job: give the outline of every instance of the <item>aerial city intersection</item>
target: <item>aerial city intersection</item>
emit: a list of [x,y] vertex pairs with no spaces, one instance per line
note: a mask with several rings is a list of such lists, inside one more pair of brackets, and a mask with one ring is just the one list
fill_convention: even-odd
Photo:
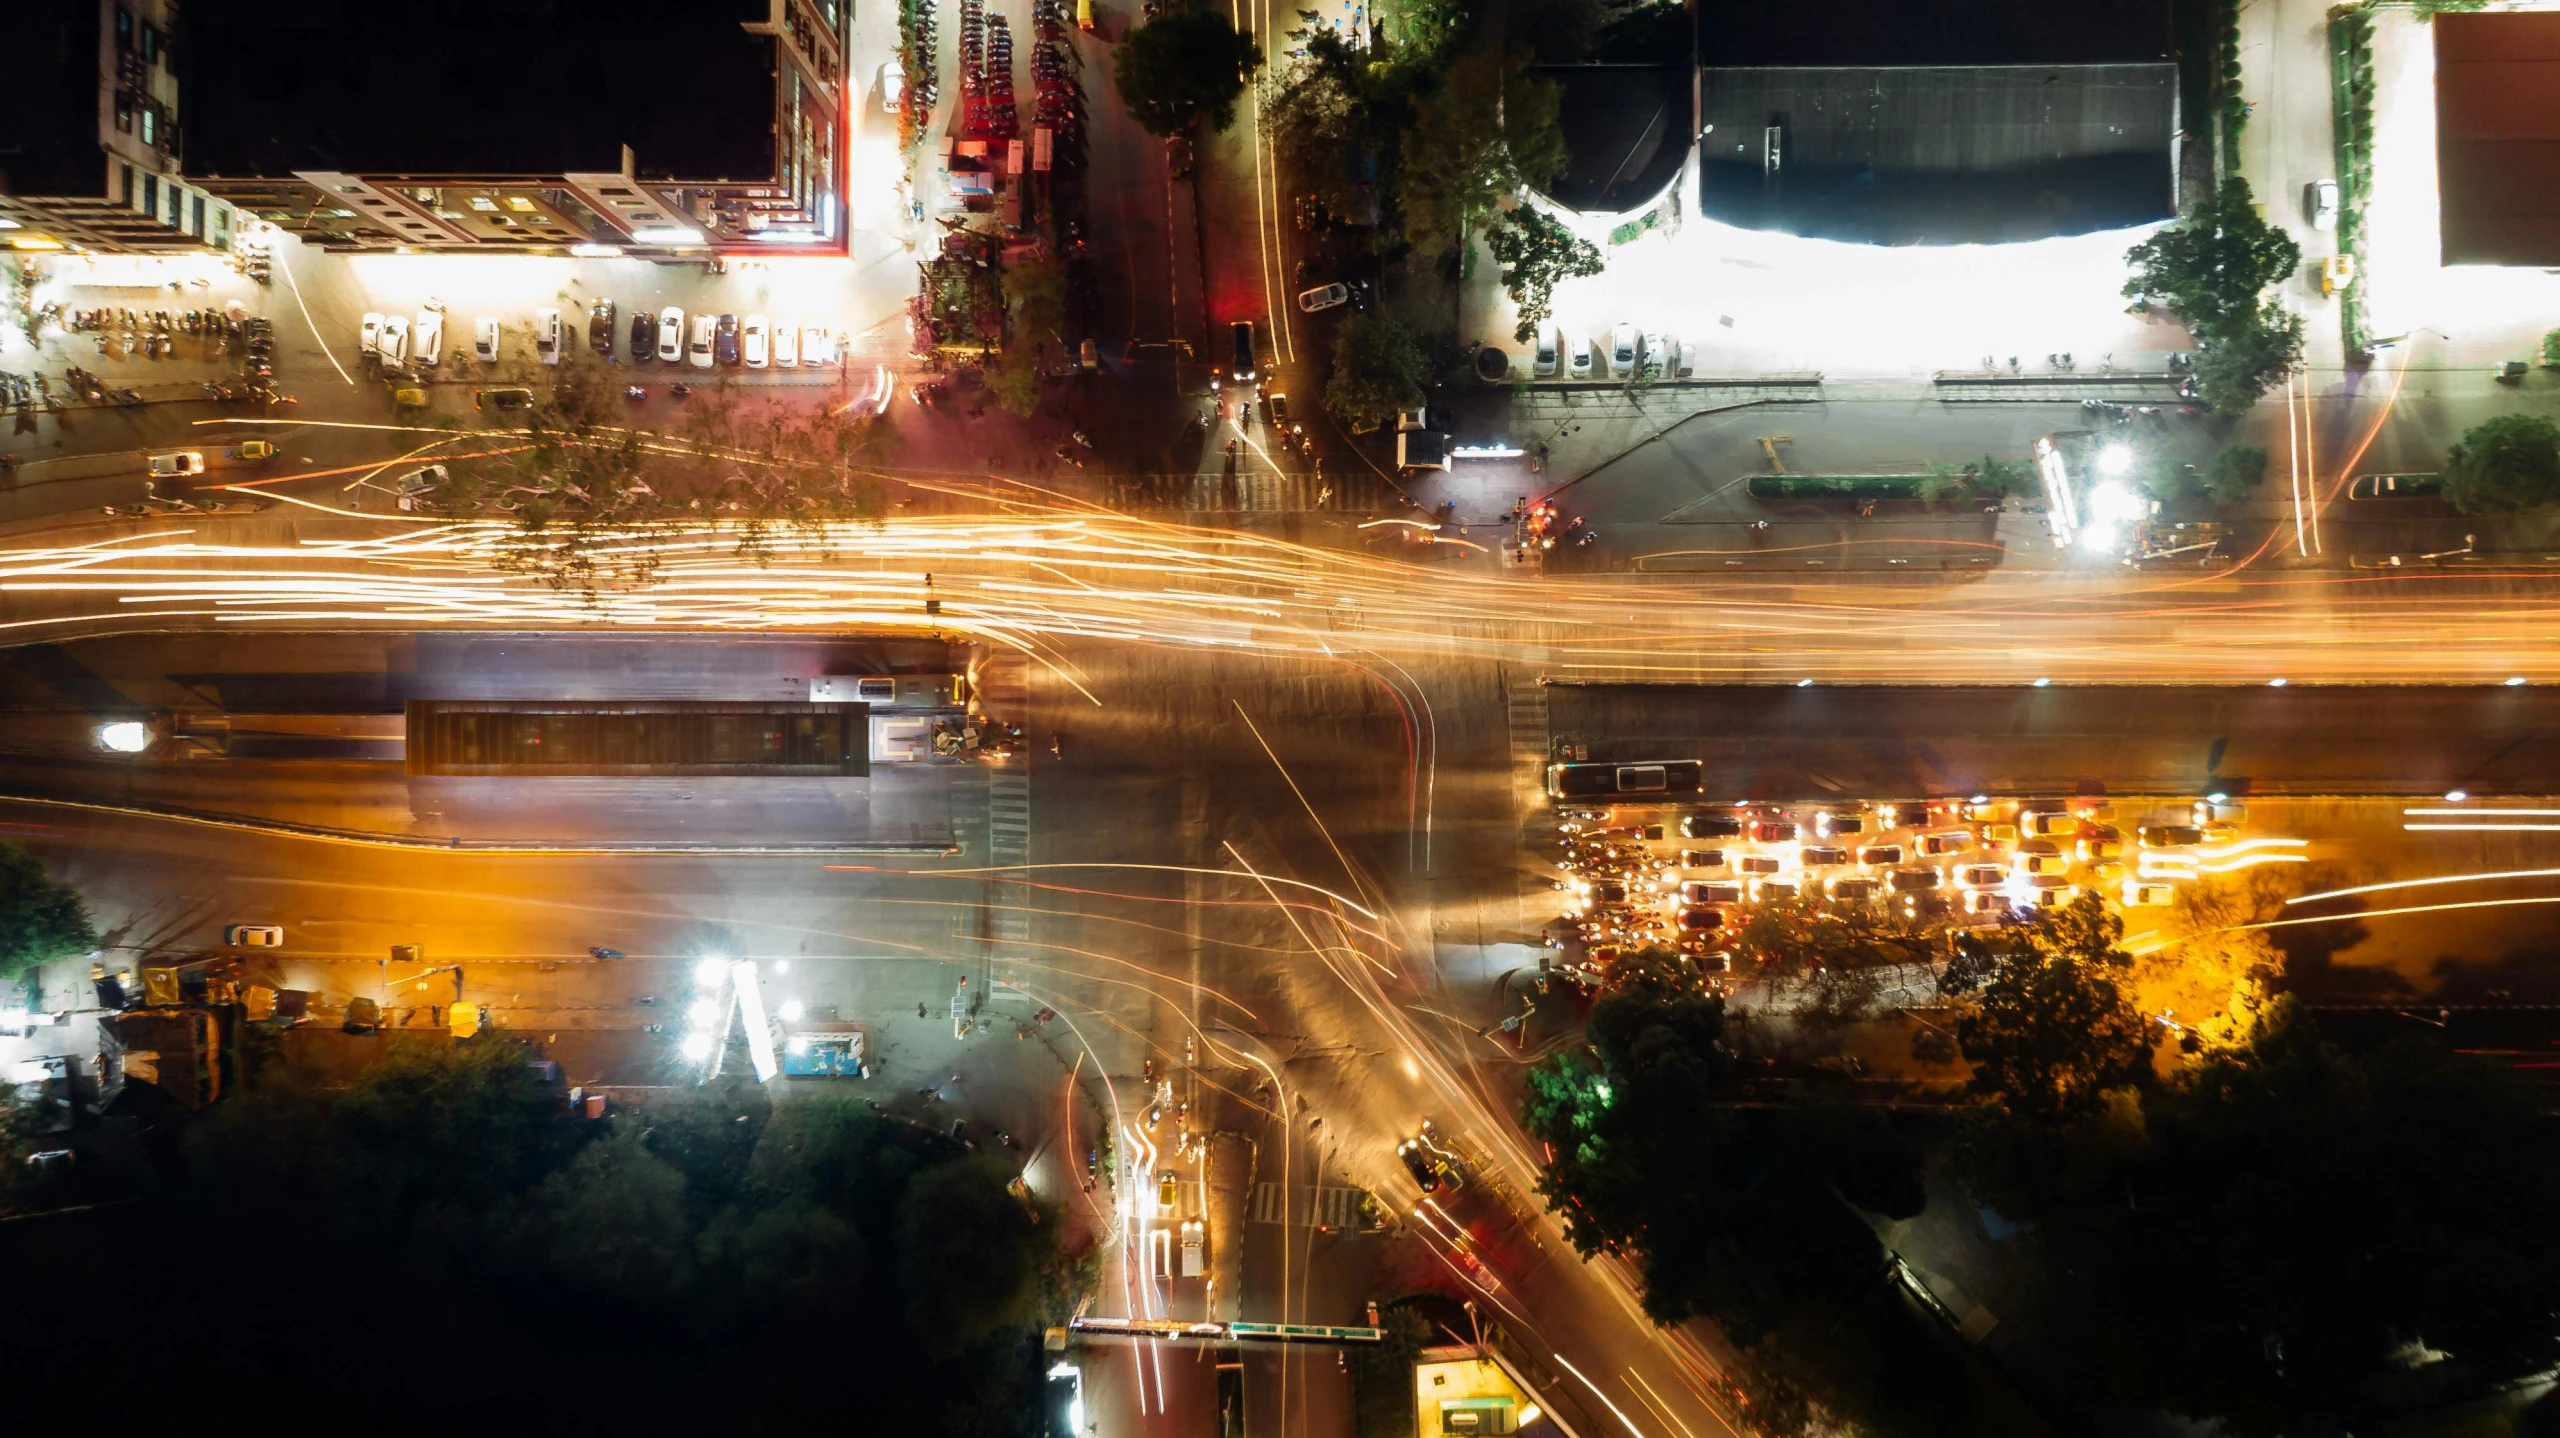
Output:
[[720,1431],[820,1415],[928,1435],[2553,1435],[2560,1359],[2560,969],[2560,13],[2536,4],[1823,0],[1772,8],[1548,0],[666,0],[292,8],[237,0],[29,0],[0,109],[0,1234],[23,1412],[490,1412],[573,1431]]

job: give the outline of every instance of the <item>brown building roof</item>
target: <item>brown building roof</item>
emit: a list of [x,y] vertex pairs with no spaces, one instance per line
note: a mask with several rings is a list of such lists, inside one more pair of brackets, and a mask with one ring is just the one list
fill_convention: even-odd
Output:
[[2438,14],[2435,29],[2440,223],[2444,264],[2560,265],[2560,13]]

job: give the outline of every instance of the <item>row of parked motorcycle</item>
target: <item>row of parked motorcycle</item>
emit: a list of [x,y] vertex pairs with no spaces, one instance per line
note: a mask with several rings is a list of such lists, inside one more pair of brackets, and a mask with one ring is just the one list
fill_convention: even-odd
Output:
[[1035,124],[1049,128],[1053,135],[1064,135],[1082,122],[1082,94],[1077,81],[1062,0],[1035,0],[1033,14],[1036,43],[1032,53],[1037,99]]
[[910,24],[915,43],[906,63],[904,103],[920,128],[931,113],[938,96],[938,76],[935,59],[939,52],[932,0],[916,0]]
[[212,309],[179,311],[110,308],[75,310],[55,316],[65,329],[76,333],[95,333],[98,353],[120,358],[137,354],[147,358],[173,357],[181,336],[207,340],[230,352],[239,352],[249,335],[250,321],[234,318]]

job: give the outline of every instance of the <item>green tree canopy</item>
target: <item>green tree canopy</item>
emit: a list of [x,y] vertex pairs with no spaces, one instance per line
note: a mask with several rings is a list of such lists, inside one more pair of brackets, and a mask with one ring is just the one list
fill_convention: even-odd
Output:
[[99,940],[83,899],[74,888],[47,875],[42,860],[29,847],[15,841],[0,841],[0,982],[13,981],[47,962],[95,949]]
[[2471,428],[2449,452],[2444,464],[2444,493],[2458,508],[2470,513],[2509,511],[2542,505],[2560,498],[2560,426],[2538,415],[2499,415]]
[[2234,446],[2223,450],[2209,463],[2204,478],[2205,491],[2218,503],[2235,503],[2250,497],[2263,481],[2267,470],[2268,456],[2264,449],[2252,446]]
[[1381,307],[1355,313],[1337,328],[1331,373],[1324,392],[1324,406],[1335,419],[1354,432],[1373,431],[1394,422],[1398,413],[1424,403],[1423,381],[1429,373],[1429,359],[1417,337],[1405,323]]
[[2293,272],[2301,260],[2300,248],[2289,235],[2260,216],[2247,182],[2236,177],[2225,181],[2206,205],[2195,214],[2131,248],[2127,258],[2135,271],[2122,292],[2162,303],[2199,332],[2217,335],[2247,326],[2257,317],[2260,292]]
[[1552,291],[1563,280],[1600,274],[1605,266],[1599,250],[1543,211],[1524,203],[1511,211],[1488,233],[1488,245],[1501,269],[1503,283],[1519,312],[1514,338],[1524,344],[1534,340],[1538,327],[1552,315]]
[[2205,334],[2207,345],[2195,356],[2194,371],[2199,397],[2220,413],[2241,413],[2282,380],[2300,361],[2304,333],[2302,318],[2271,299],[2260,305],[2254,317]]
[[1249,73],[1263,64],[1262,50],[1251,38],[1237,33],[1224,11],[1182,7],[1165,12],[1127,34],[1114,59],[1114,85],[1133,118],[1152,135],[1170,136],[1187,131],[1195,121],[1205,118],[1213,131],[1230,125]]
[[1568,157],[1557,115],[1562,87],[1533,73],[1533,55],[1523,46],[1496,53],[1479,49],[1455,61],[1439,89],[1419,100],[1403,144],[1400,200],[1405,239],[1417,251],[1434,257],[1460,244],[1467,225],[1522,189],[1547,185],[1564,172]]
[[2534,1087],[2510,1069],[2433,1045],[2399,1044],[2360,1058],[2330,1046],[2300,1011],[2280,1003],[2250,1044],[2212,1052],[2174,1081],[2144,1095],[2137,1116],[2096,1118],[2074,1126],[2010,1124],[2007,1173],[2024,1178],[1985,1192],[2007,1215],[2036,1222],[2036,1294],[2014,1321],[2049,1326],[2056,1347],[2085,1365],[2092,1400],[2219,1418],[2233,1434],[2268,1435],[2342,1427],[2383,1383],[2405,1385],[2423,1371],[2428,1391],[2452,1394],[2481,1388],[2560,1362],[2560,1341],[2547,1317],[2560,1302],[2560,1238],[2546,1218],[2560,1202],[2560,1140]]
[[1956,954],[1941,977],[1941,988],[1953,993],[1979,992],[1973,1007],[1956,1024],[1957,1045],[1974,1070],[1969,1087],[2022,1115],[2049,1120],[2087,1113],[2102,1103],[2108,1091],[2138,1083],[2149,1071],[2152,1027],[2131,1004],[2123,986],[2132,962],[2116,945],[2123,924],[2093,893],[2086,893],[2059,912],[2039,912],[2025,923],[1958,935]]

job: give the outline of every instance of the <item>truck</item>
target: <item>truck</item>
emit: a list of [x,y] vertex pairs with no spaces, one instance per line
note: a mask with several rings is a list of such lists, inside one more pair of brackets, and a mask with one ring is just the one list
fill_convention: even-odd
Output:
[[819,704],[860,702],[874,709],[965,711],[970,691],[964,676],[946,673],[917,675],[911,674],[818,676],[810,680],[810,702]]
[[809,1022],[787,1028],[782,1046],[782,1073],[794,1077],[862,1077],[867,1048],[867,1027],[854,1023],[832,1022]]

